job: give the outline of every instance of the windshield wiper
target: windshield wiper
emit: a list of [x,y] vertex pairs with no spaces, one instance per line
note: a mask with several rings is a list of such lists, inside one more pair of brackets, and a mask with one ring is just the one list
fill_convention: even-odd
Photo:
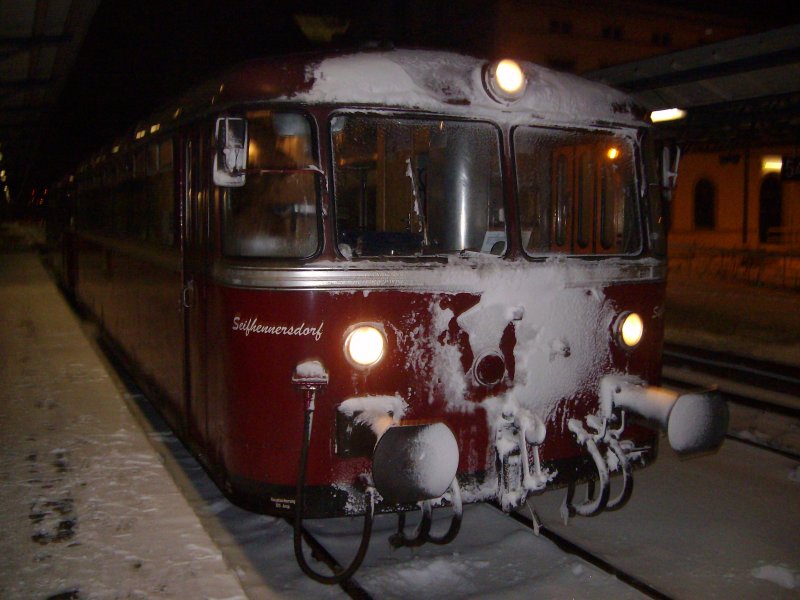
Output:
[[414,212],[419,220],[422,230],[423,238],[422,242],[424,247],[429,247],[427,220],[424,214],[418,192],[417,184],[415,179],[410,157],[406,159],[406,176],[410,179],[414,201]]

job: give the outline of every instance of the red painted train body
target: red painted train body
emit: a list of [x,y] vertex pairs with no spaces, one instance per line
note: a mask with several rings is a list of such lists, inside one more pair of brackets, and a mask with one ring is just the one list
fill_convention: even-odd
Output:
[[90,310],[168,419],[231,499],[251,510],[278,515],[316,517],[408,510],[415,506],[493,500],[512,510],[533,493],[595,478],[602,484],[594,499],[568,502],[572,513],[591,514],[623,504],[626,498],[608,498],[608,475],[618,470],[628,482],[632,466],[655,458],[658,434],[644,420],[661,424],[679,451],[703,450],[718,444],[725,411],[710,395],[678,396],[658,388],[666,270],[658,191],[643,117],[621,93],[527,63],[495,63],[450,53],[397,50],[268,60],[245,65],[192,92],[90,161],[60,191],[73,222],[64,229],[60,273],[77,300]]

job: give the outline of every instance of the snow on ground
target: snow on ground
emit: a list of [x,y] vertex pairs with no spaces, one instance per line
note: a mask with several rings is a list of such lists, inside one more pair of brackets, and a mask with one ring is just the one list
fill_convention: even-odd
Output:
[[242,588],[162,465],[79,326],[33,254],[0,254],[0,455],[0,521],[4,530],[0,540],[0,597],[6,600],[56,597],[73,598],[194,598],[245,599]]

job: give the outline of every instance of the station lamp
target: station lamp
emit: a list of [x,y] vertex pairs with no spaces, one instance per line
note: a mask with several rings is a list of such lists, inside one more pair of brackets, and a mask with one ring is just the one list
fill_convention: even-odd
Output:
[[686,117],[687,113],[686,111],[678,108],[670,108],[661,110],[653,111],[650,116],[652,122],[654,123],[670,121],[682,119]]

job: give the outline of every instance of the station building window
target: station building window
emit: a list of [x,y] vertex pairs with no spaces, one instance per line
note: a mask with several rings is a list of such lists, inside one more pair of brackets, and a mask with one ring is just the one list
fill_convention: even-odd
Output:
[[695,229],[706,230],[713,230],[715,227],[716,191],[714,183],[710,180],[706,178],[702,178],[695,183],[694,194],[694,225]]

